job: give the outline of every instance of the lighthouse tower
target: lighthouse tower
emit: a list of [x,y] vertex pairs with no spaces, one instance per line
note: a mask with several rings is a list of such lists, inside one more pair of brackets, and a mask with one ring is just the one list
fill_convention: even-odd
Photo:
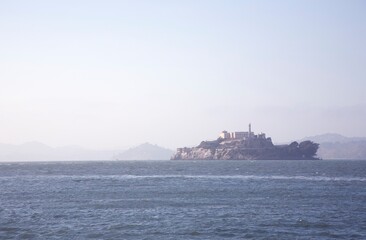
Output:
[[251,128],[251,123],[249,123],[249,130],[248,135],[249,133],[249,137],[250,139],[252,135]]

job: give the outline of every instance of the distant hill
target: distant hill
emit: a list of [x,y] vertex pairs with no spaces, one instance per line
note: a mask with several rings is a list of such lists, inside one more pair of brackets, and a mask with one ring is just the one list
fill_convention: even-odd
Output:
[[174,153],[172,150],[160,147],[149,143],[145,143],[133,148],[131,148],[115,156],[116,161],[117,160],[169,160],[170,158]]
[[321,144],[318,151],[318,156],[323,159],[351,159],[366,160],[366,138],[360,137],[346,137],[339,134],[322,134],[324,135],[319,135],[305,138],[299,141],[308,140]]
[[334,133],[328,133],[326,134],[318,135],[304,138],[299,141],[303,141],[308,140],[313,141],[319,143],[344,143],[360,141],[366,141],[366,137],[346,137],[342,135]]
[[70,146],[58,147],[54,148],[39,142],[30,142],[19,145],[5,144],[0,144],[0,161],[59,161],[82,160],[111,160],[114,153],[114,151],[99,151],[91,150],[76,146]]
[[17,161],[73,161],[96,160],[168,160],[175,153],[171,150],[147,143],[138,146],[127,150],[110,150],[100,151],[87,149],[77,146],[51,147],[45,144],[38,142],[28,142],[20,145],[6,144],[0,144],[0,161],[6,162]]

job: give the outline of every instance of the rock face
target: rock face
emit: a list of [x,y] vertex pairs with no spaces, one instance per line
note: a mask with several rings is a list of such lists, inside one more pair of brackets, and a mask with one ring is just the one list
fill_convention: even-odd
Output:
[[319,144],[309,141],[305,141],[300,143],[294,142],[288,145],[273,145],[271,138],[261,139],[227,139],[225,140],[220,138],[214,141],[204,141],[196,147],[190,148],[178,148],[176,153],[172,156],[171,160],[313,160],[317,159],[316,154]]

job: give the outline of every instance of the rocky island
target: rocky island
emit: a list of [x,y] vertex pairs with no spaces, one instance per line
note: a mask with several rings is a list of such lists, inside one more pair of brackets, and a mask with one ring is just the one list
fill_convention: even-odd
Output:
[[256,135],[251,131],[251,126],[249,123],[249,132],[231,132],[223,131],[217,140],[211,141],[202,141],[197,147],[187,148],[178,148],[176,153],[172,156],[171,160],[317,160],[316,153],[320,144],[309,141],[304,141],[300,143],[296,142],[292,142],[291,144],[281,145],[274,145],[271,138],[267,136],[263,133]]

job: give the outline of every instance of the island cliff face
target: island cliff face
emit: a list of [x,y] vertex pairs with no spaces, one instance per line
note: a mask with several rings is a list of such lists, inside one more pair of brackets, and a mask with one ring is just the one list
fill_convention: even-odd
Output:
[[273,145],[271,138],[258,138],[236,139],[230,139],[220,138],[214,141],[204,141],[196,147],[190,148],[178,148],[176,153],[172,156],[171,160],[313,160],[317,159],[316,154],[319,144],[309,141],[305,141],[300,143],[294,142],[288,145]]

